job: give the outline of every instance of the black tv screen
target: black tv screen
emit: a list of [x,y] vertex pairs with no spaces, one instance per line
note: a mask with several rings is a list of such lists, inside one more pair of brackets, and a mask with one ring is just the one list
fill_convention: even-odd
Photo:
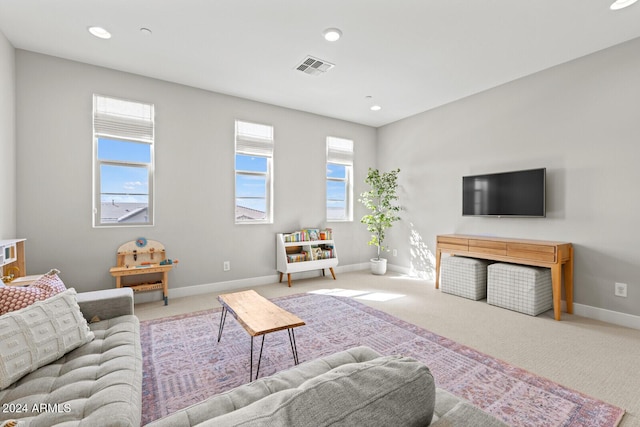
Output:
[[463,177],[463,216],[501,216],[524,217],[545,217],[546,213],[545,206],[545,192],[546,168],[534,169]]

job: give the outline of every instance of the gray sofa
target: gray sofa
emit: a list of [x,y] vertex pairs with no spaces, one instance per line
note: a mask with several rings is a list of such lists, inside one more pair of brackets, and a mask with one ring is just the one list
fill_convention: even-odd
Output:
[[[505,426],[502,422],[465,401],[435,387],[431,373],[425,365],[411,358],[398,356],[382,356],[366,346],[352,349],[310,361],[215,396],[149,424],[148,427],[262,426],[266,425],[289,426],[359,425],[376,426]],[[17,427],[102,427],[138,427],[141,421],[142,365],[139,322],[133,314],[133,292],[126,288],[62,296],[74,304],[76,315],[79,309],[89,325],[78,315],[80,321],[90,336],[90,341],[24,376],[0,391],[0,427],[7,420],[17,420]],[[0,320],[0,339],[3,326]]]
[[433,378],[427,366],[411,358],[398,356],[382,356],[366,346],[351,349],[311,361],[220,394],[147,425],[148,427],[265,426],[361,426],[462,426],[505,427],[504,423],[467,402],[445,391],[435,387]]
[[[16,420],[18,427],[88,426],[139,427],[141,420],[142,375],[142,357],[140,339],[139,321],[133,314],[133,294],[130,288],[76,294],[71,288],[65,297],[77,305],[89,325],[90,341],[68,352],[58,359],[38,368],[0,391],[0,425],[9,420]],[[87,325],[78,314],[79,319],[87,329]]]

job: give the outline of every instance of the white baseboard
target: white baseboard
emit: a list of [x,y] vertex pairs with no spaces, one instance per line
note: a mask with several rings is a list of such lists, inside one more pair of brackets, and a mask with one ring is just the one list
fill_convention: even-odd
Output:
[[416,276],[416,273],[411,269],[407,267],[404,267],[388,263],[387,266],[387,270],[403,274],[410,276]]
[[[170,299],[212,293],[224,292],[276,283],[279,281],[279,273],[272,275],[197,285],[180,288],[170,288]],[[640,316],[633,315],[576,303],[574,303],[574,314],[584,317],[635,329],[640,329]],[[369,269],[369,262],[340,266],[335,268],[336,274]],[[388,264],[388,270],[411,276],[417,275],[410,268]],[[135,294],[136,303],[147,302],[158,300],[158,296],[151,293],[145,294]],[[296,278],[309,278],[321,276],[321,271],[310,271],[306,272],[296,273]],[[566,313],[566,305],[564,300],[562,310]]]
[[[582,304],[574,303],[574,314],[583,317],[601,321],[625,327],[636,329],[640,329],[640,316],[628,314]],[[416,275],[410,268],[388,264],[388,270],[410,275]],[[562,311],[566,313],[566,303],[563,299],[562,304]]]
[[[636,329],[640,329],[640,316],[628,314],[582,304],[574,303],[574,314],[583,317],[601,321],[625,327]],[[388,264],[388,269],[402,274],[406,274],[412,276],[416,276],[415,272],[408,268],[390,264]],[[563,299],[562,304],[562,311],[566,313],[566,303]]]
[[574,303],[574,314],[591,319],[598,320],[634,329],[640,329],[640,316],[633,315],[581,304]]
[[[179,288],[170,288],[169,292],[170,296],[169,301],[172,298],[178,298],[199,295],[203,294],[224,292],[270,284],[278,283],[279,279],[279,273],[272,275],[250,278],[219,282],[196,285]],[[367,263],[355,264],[335,267],[336,274],[344,273],[369,268]],[[295,279],[319,277],[322,273],[318,270],[295,273]],[[153,301],[158,300],[157,294],[154,299],[144,298],[140,298],[148,295],[136,294],[136,303]]]

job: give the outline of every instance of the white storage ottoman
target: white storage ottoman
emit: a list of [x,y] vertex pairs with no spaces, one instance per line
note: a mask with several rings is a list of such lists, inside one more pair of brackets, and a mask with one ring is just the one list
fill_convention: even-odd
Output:
[[441,259],[441,268],[440,287],[443,292],[475,300],[485,299],[487,295],[487,266],[489,262],[485,260],[456,256],[451,256]]
[[494,263],[488,267],[487,290],[487,303],[493,305],[534,316],[553,308],[552,283],[550,269],[503,263]]

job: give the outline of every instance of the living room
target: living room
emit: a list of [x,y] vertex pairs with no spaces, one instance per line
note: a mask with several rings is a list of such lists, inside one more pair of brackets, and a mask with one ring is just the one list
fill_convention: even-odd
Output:
[[[358,220],[366,211],[355,201],[352,221],[327,223],[325,194],[326,138],[333,135],[354,141],[353,195],[365,191],[364,178],[369,166],[385,170],[400,168],[400,200],[403,207],[402,220],[388,233],[389,263],[393,274],[419,277],[433,286],[436,235],[459,233],[572,242],[575,252],[574,315],[640,330],[636,215],[640,202],[634,195],[640,172],[634,163],[640,150],[636,143],[640,64],[636,54],[640,46],[637,32],[638,4],[620,11],[609,11],[606,2],[598,2],[605,11],[602,26],[623,28],[620,42],[605,41],[600,49],[582,52],[543,69],[530,70],[511,80],[496,79],[489,87],[378,126],[297,109],[293,101],[287,107],[234,95],[234,91],[214,91],[169,81],[157,70],[155,76],[94,65],[96,59],[71,58],[14,45],[6,34],[0,36],[0,124],[0,150],[5,208],[0,219],[0,238],[24,238],[29,275],[59,268],[64,282],[82,292],[105,289],[115,286],[108,269],[115,265],[117,246],[141,236],[164,242],[169,256],[181,260],[170,276],[170,300],[249,287],[272,286],[277,280],[275,268],[275,234],[307,227],[332,227],[340,256],[337,282],[318,286],[341,287],[341,275],[364,270],[372,254],[366,229]],[[155,215],[153,227],[92,227],[92,96],[96,94],[152,103],[156,108]],[[275,133],[273,222],[265,225],[234,224],[234,121],[245,120],[272,125]],[[465,175],[545,167],[547,171],[546,218],[482,218],[461,216],[461,179]],[[367,95],[382,103],[386,99],[366,87],[357,100],[370,116]],[[477,74],[500,72],[488,61],[478,61]],[[513,50],[511,61],[523,64],[532,52]],[[138,304],[160,300],[155,292],[136,296]],[[627,298],[614,295],[614,283],[627,283]],[[312,81],[318,93],[333,93],[323,80]],[[101,52],[100,39],[87,43],[87,52]],[[0,19],[0,33],[5,33],[10,17]],[[459,47],[470,55],[475,48],[470,42]],[[331,58],[336,44],[320,48]],[[268,79],[253,70],[250,74],[256,80]],[[589,26],[582,31],[600,33],[601,29]],[[395,109],[391,99],[382,111]],[[82,32],[92,22],[80,23]],[[167,55],[166,62],[181,62]],[[208,72],[201,79],[217,78]],[[343,28],[345,42],[351,35]]]

